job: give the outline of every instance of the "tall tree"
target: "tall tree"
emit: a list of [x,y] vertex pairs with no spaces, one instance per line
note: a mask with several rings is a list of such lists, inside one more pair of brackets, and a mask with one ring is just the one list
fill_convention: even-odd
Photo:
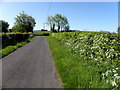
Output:
[[117,30],[118,33],[120,33],[120,25]]
[[68,31],[70,27],[69,25],[68,20],[65,16],[64,16],[62,17],[61,26],[61,32],[64,28],[65,32],[67,28]]
[[34,28],[36,23],[34,18],[32,16],[28,16],[25,12],[24,14],[24,11],[18,15],[17,16],[15,19],[16,20],[15,24],[14,22],[13,31],[18,32],[33,32],[33,28]]
[[59,28],[57,29],[58,31],[59,32],[62,20],[62,15],[60,14],[56,14],[54,17],[54,21],[57,27]]
[[8,32],[8,28],[9,26],[8,22],[4,21],[5,20],[0,20],[0,32],[4,32],[4,33]]
[[52,16],[48,16],[47,21],[47,23],[50,27],[50,29],[53,33],[55,30],[55,26],[54,17]]
[[[54,27],[54,30],[56,25],[57,28],[58,33],[61,29],[61,32],[64,28],[65,30],[65,27],[69,25],[68,20],[65,16],[62,16],[61,14],[57,14],[54,16],[49,16],[47,21],[50,26],[50,27]],[[70,29],[70,26],[69,27]]]
[[[64,28],[65,30],[66,25],[70,24],[68,23],[68,19],[64,16],[61,15],[61,14],[57,14],[54,16],[54,20],[56,24],[56,25],[58,28],[58,33],[61,28],[61,32]],[[70,26],[69,25],[69,27],[70,27]]]
[[67,25],[64,26],[64,30],[67,31],[69,31],[70,27],[68,23]]

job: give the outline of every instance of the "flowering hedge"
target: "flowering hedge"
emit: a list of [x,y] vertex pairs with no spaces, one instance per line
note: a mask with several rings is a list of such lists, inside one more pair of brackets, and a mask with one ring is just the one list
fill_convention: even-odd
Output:
[[[52,36],[56,38],[66,45],[69,49],[71,53],[73,56],[77,56],[79,57],[77,61],[79,63],[81,59],[85,61],[84,62],[83,65],[90,68],[92,66],[94,66],[96,68],[94,72],[96,72],[96,75],[100,76],[100,81],[105,83],[110,87],[114,88],[119,87],[120,89],[120,34],[112,33],[93,32],[64,32],[62,33],[53,33]],[[90,85],[92,86],[93,81],[89,81],[92,83]],[[91,63],[86,63],[89,62]]]

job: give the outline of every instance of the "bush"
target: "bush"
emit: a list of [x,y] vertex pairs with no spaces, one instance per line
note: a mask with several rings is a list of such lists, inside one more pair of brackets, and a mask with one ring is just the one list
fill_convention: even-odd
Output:
[[1,58],[7,55],[15,50],[20,47],[24,45],[34,39],[33,35],[30,35],[30,37],[24,41],[19,43],[17,43],[14,45],[10,45],[6,47],[5,48],[0,50],[0,58]]
[[34,36],[32,34],[28,34],[16,33],[5,33],[7,34],[2,34],[2,48],[4,48],[10,45],[16,45],[14,44],[19,43],[28,39],[28,38]]
[[49,36],[49,33],[44,33],[41,35],[45,36]]

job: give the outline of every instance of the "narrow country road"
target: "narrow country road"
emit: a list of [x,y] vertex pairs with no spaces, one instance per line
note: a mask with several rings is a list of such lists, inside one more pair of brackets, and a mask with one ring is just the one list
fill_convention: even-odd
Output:
[[49,47],[47,40],[42,36],[36,36],[34,40],[22,47],[10,54],[2,59],[2,88],[60,88],[60,82],[56,74],[56,72],[54,64]]

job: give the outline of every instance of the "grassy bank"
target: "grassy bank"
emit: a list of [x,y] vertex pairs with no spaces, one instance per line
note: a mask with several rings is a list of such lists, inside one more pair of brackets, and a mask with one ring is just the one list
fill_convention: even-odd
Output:
[[[99,83],[101,82],[99,82],[100,80],[100,76],[96,74],[96,68],[94,66],[94,62],[93,65],[90,66],[92,67],[88,67],[87,64],[91,64],[92,63],[90,62],[84,62],[84,60],[80,60],[80,59],[78,60],[79,57],[78,56],[74,56],[72,55],[67,47],[59,41],[53,37],[47,37],[48,42],[49,42],[52,53],[53,56],[55,61],[56,67],[59,73],[64,88],[99,88],[110,87],[107,85],[106,87],[106,84],[103,86],[100,85],[104,82]],[[94,83],[94,87],[93,84],[91,83]],[[92,87],[91,85],[92,84]]]
[[68,88],[119,88],[120,86],[120,70],[119,72],[120,66],[120,62],[119,64],[120,58],[119,59],[120,52],[120,48],[119,43],[120,45],[119,38],[120,38],[118,34],[112,33],[97,33],[77,32],[73,32],[71,33],[58,33],[51,35],[54,37],[48,36],[50,37],[46,37],[50,45],[51,50],[55,61],[56,67],[59,73],[61,79],[63,83],[63,87]]
[[29,42],[35,38],[33,37],[31,37],[22,42],[18,43],[15,45],[10,45],[1,50],[0,51],[0,58],[2,58],[14,51],[20,47],[21,47]]
[[[75,73],[74,75],[75,72],[72,71],[73,66],[75,69],[74,65],[75,63],[74,62],[75,58],[71,55],[68,49],[56,39],[54,37],[48,36],[45,38],[48,40],[52,53],[52,54],[54,58],[56,67],[59,73],[60,78],[62,79],[63,85],[65,87],[72,87],[71,84],[73,82],[73,79],[72,81],[72,82],[68,82],[70,81],[72,80],[69,80],[73,78],[70,77],[75,77]],[[74,87],[75,82],[73,85]],[[71,71],[68,70],[71,69]]]

